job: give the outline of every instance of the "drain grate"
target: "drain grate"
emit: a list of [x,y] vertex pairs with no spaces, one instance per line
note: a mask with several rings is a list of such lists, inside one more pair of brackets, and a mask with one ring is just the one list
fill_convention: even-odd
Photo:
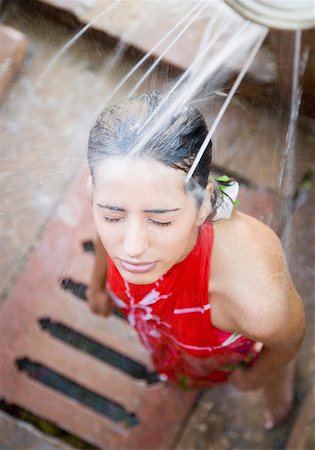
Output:
[[146,380],[148,384],[153,384],[160,381],[159,375],[155,372],[149,371],[145,366],[115,350],[96,341],[59,322],[55,322],[46,317],[39,320],[42,329],[48,332],[53,336],[107,363],[119,369],[129,375],[137,379],[141,379]]
[[[83,283],[72,280],[74,279],[69,278],[65,278],[60,280],[60,284],[63,290],[67,290],[71,292],[75,296],[80,299],[86,301],[87,299],[86,295],[87,285],[83,284]],[[123,314],[118,309],[114,307],[113,310],[113,314],[118,317],[124,320],[127,320]]]
[[94,242],[91,240],[87,240],[82,242],[82,247],[85,252],[90,253],[95,253],[95,249]]
[[135,413],[128,413],[124,407],[116,402],[94,392],[65,377],[46,366],[32,361],[27,358],[22,358],[15,361],[19,371],[26,371],[30,377],[74,399],[116,422],[121,422],[130,427],[132,427],[139,424],[139,421]]
[[83,300],[87,300],[86,294],[87,286],[85,284],[78,282],[75,281],[70,278],[65,278],[60,280],[60,284],[63,290],[67,290],[71,292],[72,292],[72,294],[78,298]]

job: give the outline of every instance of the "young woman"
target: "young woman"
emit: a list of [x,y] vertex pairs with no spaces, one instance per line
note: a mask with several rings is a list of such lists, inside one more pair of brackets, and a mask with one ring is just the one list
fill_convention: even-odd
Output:
[[164,111],[159,94],[149,93],[105,109],[90,132],[88,157],[91,173],[90,186],[94,218],[98,235],[95,263],[87,295],[91,309],[98,314],[108,315],[112,302],[122,310],[150,353],[157,371],[170,381],[175,381],[184,387],[204,387],[227,381],[243,391],[260,389],[262,394],[262,408],[265,427],[270,429],[285,418],[292,405],[293,397],[294,359],[303,339],[304,321],[303,306],[288,273],[280,241],[270,228],[251,217],[231,208],[233,200],[228,192],[235,190],[235,183],[224,182],[225,195],[210,175],[211,155],[211,142],[189,182],[186,182],[186,176],[207,134],[207,125],[199,111],[188,105],[175,113],[158,131],[143,138]]

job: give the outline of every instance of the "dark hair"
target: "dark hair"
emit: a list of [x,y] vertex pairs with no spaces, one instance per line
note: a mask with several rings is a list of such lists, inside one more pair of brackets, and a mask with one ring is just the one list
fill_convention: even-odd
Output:
[[[100,115],[90,132],[88,146],[88,160],[92,178],[95,183],[95,167],[107,157],[120,157],[132,154],[133,149],[137,148],[136,156],[149,156],[165,165],[188,173],[191,166],[208,132],[204,117],[197,109],[190,105],[184,106],[164,122],[157,132],[150,133],[150,127],[167,111],[168,103],[161,104],[162,98],[156,91],[149,94],[133,97],[116,105],[106,107]],[[210,141],[192,177],[186,186],[187,191],[194,193],[199,203],[203,200],[199,194],[206,188],[211,167],[212,144]],[[216,194],[212,202],[214,207]],[[148,138],[143,140],[147,133]]]

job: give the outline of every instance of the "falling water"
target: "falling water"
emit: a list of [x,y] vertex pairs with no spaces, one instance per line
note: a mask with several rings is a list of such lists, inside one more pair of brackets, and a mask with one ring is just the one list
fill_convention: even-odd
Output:
[[293,200],[289,193],[292,192],[292,186],[294,186],[296,173],[295,149],[297,134],[297,130],[299,111],[301,102],[302,92],[300,85],[301,67],[301,31],[296,31],[295,36],[294,55],[292,71],[292,76],[291,99],[289,121],[285,138],[285,144],[282,156],[278,180],[278,188],[282,195],[288,198],[282,202],[281,220],[284,225],[283,229],[282,238],[288,264],[290,262],[292,237],[292,224]]
[[[230,38],[218,54],[211,58],[211,61],[204,62],[204,66],[194,78],[191,77],[176,90],[171,90],[174,95],[170,101],[170,93],[167,94],[159,106],[149,118],[151,124],[149,129],[130,154],[136,154],[152,137],[159,129],[165,125],[175,112],[197,95],[203,85],[218,69],[222,69],[221,65],[229,58],[233,57],[238,51],[247,52],[252,42],[257,40],[258,44],[255,48],[254,56],[261,44],[267,32],[264,27],[253,27],[251,23],[245,22],[241,28]],[[156,118],[157,114],[168,101],[167,108],[164,113]],[[242,76],[238,78],[236,86],[231,93],[233,94],[246,71],[241,71]],[[218,87],[214,84],[212,84],[212,90]],[[193,70],[193,64],[200,61],[194,61],[190,69]],[[248,69],[247,65],[243,66]]]
[[185,32],[198,17],[205,8],[206,7],[206,3],[204,3],[200,9],[195,13],[189,21],[182,29],[172,41],[160,55],[143,76],[136,84],[133,88],[129,93],[129,96],[133,96],[138,89],[142,86],[144,82],[148,77],[154,70],[163,59],[164,57],[173,46],[182,36]]
[[[31,216],[28,211],[37,205],[36,209],[42,204],[39,216],[52,207],[51,196],[46,193],[49,184],[62,186],[61,181],[70,179],[75,167],[81,167],[84,160],[84,149],[82,144],[89,128],[95,119],[95,115],[118,94],[124,97],[146,90],[158,72],[160,60],[166,57],[173,46],[189,32],[192,25],[201,18],[208,21],[193,60],[189,67],[176,79],[163,79],[161,85],[164,97],[161,107],[167,102],[168,106],[165,114],[161,115],[149,132],[153,133],[180,107],[188,101],[193,101],[207,83],[207,92],[215,92],[229,76],[232,68],[244,66],[216,122],[216,126],[241,80],[267,32],[265,28],[242,19],[221,2],[211,16],[207,10],[207,2],[202,1],[187,3],[177,21],[136,64],[129,69],[118,83],[108,90],[110,94],[100,95],[99,87],[91,77],[90,85],[95,93],[95,98],[91,103],[92,111],[85,110],[85,124],[74,130],[63,124],[69,122],[65,115],[71,116],[75,97],[76,104],[80,98],[76,93],[76,89],[82,96],[85,92],[79,88],[80,80],[80,73],[84,67],[82,61],[82,68],[78,67],[78,80],[70,81],[68,95],[59,99],[55,96],[44,100],[43,94],[50,90],[49,86],[58,83],[58,72],[63,77],[63,61],[76,46],[78,41],[89,29],[121,4],[121,0],[116,0],[108,5],[55,52],[44,69],[39,74],[36,82],[37,92],[30,83],[27,105],[32,108],[34,128],[41,121],[40,117],[47,115],[53,124],[53,115],[49,110],[58,108],[60,112],[60,131],[56,140],[56,148],[62,148],[72,135],[77,137],[65,146],[69,148],[68,154],[58,158],[58,151],[53,155],[47,155],[39,138],[33,139],[30,131],[25,141],[26,146],[33,142],[34,149],[39,155],[35,165],[31,158],[25,173],[30,178],[27,182],[23,176],[20,183],[6,183],[5,192],[13,192],[20,209],[20,215],[14,219],[13,229],[19,229]],[[103,65],[106,77],[109,70],[115,71],[121,63],[120,57],[124,55],[125,46],[123,44]],[[11,217],[14,208],[5,201],[1,215],[12,225]],[[45,128],[40,125],[39,134],[44,139],[50,139],[50,124],[46,123]],[[128,38],[136,27],[136,19],[123,34]],[[158,50],[160,56],[145,69],[144,66]],[[14,256],[5,269],[8,274],[16,265]],[[10,179],[19,177],[10,166],[6,176]],[[38,188],[31,201],[24,202],[37,183]],[[225,13],[225,7],[229,11],[224,21],[220,23],[221,12]],[[75,150],[76,141],[82,153]],[[92,110],[97,97],[97,108]],[[178,1],[178,7],[182,7],[182,3]],[[150,138],[148,133],[143,140]],[[247,55],[252,52],[252,59]],[[53,167],[54,161],[59,162]],[[76,108],[80,111],[80,104]]]
[[118,6],[121,0],[115,0],[115,2],[106,7],[103,11],[87,24],[78,32],[66,43],[62,46],[60,50],[56,53],[37,80],[36,87],[40,86],[47,75],[51,70],[54,66],[60,59],[78,40],[82,36],[94,25],[103,17],[107,14],[109,14],[112,9]]
[[188,183],[193,174],[205,151],[225,112],[231,102],[236,91],[248,70],[261,46],[264,39],[265,39],[266,33],[262,33],[261,37],[257,41],[243,67],[235,81],[219,112],[210,129],[196,157],[194,162],[189,171],[186,178],[186,183]]
[[[160,85],[165,98],[156,112],[165,110],[164,114],[159,114],[134,152],[138,151],[163,124],[185,103],[199,101],[207,104],[208,95],[218,92],[238,66],[239,73],[210,128],[209,133],[189,174],[188,179],[192,174],[205,147],[215,132],[233,97],[268,32],[265,28],[243,20],[233,13],[220,23],[220,15],[225,6],[222,2],[213,15],[207,17],[207,6],[210,2],[200,1],[191,3],[188,9],[183,8],[181,17],[151,48],[138,62],[130,64],[124,60],[127,47],[126,43],[119,43],[115,51],[105,60],[90,63],[75,50],[78,41],[91,27],[121,4],[123,0],[115,0],[73,36],[67,39],[56,53],[54,48],[44,70],[36,68],[36,90],[27,74],[16,87],[3,111],[9,118],[4,127],[9,139],[4,139],[6,154],[2,157],[5,168],[3,204],[1,214],[5,221],[10,234],[9,239],[3,239],[6,252],[12,252],[12,257],[5,271],[17,275],[22,266],[16,262],[23,249],[25,257],[31,249],[29,242],[35,242],[51,213],[55,204],[50,198],[60,199],[68,181],[85,169],[85,147],[88,130],[99,111],[117,98],[121,98],[149,90],[156,85],[156,79],[161,78]],[[301,48],[301,32],[296,33],[290,117],[278,183],[280,191],[286,192],[294,182],[296,128],[301,98],[299,83]],[[167,59],[173,46],[190,32],[192,24],[208,17],[208,21],[193,60],[187,69],[177,78],[163,78],[159,73],[159,65],[162,59]],[[290,258],[291,220],[291,202],[282,203],[285,224],[283,239],[286,252]],[[136,31],[140,16],[124,32],[123,39],[127,40]],[[27,92],[21,114],[16,116],[16,105],[20,100],[19,95]],[[66,68],[70,58],[76,60],[76,75]],[[62,86],[56,96],[50,86],[67,83],[67,90]],[[58,210],[72,227],[72,219],[60,206]],[[28,152],[36,155],[36,161],[24,158]],[[23,229],[22,240],[16,239],[17,229]],[[50,299],[48,289],[43,294],[43,300]],[[107,84],[103,81],[104,76],[114,77]],[[46,115],[50,118],[44,125],[40,118]],[[45,188],[50,184],[56,188],[51,196],[51,190]],[[10,278],[4,272],[3,280],[9,284]],[[60,267],[61,271],[66,270],[71,273],[72,267]],[[49,142],[48,149],[55,148],[50,154],[45,145]],[[23,122],[26,115],[32,118]],[[54,147],[49,143],[54,138]],[[56,245],[61,245],[57,236]],[[159,54],[152,63],[151,58]]]
[[[201,10],[196,13],[193,17],[197,17],[203,8],[202,3],[204,2],[199,2],[192,7],[191,10],[166,33],[134,66],[122,79],[116,86],[114,90],[108,95],[93,115],[93,119],[101,112],[106,105],[108,105],[116,93],[120,91],[121,89],[126,83],[144,64],[158,49],[177,29],[177,28],[181,26],[197,8],[201,6]],[[152,72],[152,66],[156,67],[157,63],[153,63],[151,67],[147,72],[148,74]],[[167,48],[169,50],[172,45],[176,39],[176,36]],[[142,84],[147,77],[146,73],[142,79]],[[189,25],[191,25],[193,21],[189,20]],[[133,87],[131,93],[135,90]],[[185,32],[187,28],[185,25]],[[163,52],[164,55],[167,52]]]

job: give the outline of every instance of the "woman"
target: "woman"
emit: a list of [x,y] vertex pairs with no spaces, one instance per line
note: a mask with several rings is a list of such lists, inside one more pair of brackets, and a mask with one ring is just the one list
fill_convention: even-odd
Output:
[[[141,340],[150,352],[157,371],[171,381],[177,381],[184,387],[203,387],[226,381],[243,390],[261,389],[265,428],[272,428],[285,418],[293,404],[294,360],[302,341],[304,326],[303,306],[288,273],[280,241],[271,229],[253,218],[234,210],[227,217],[225,206],[233,201],[227,192],[223,193],[214,179],[210,177],[211,142],[190,180],[186,182],[186,176],[207,134],[206,122],[198,110],[187,104],[156,130],[156,123],[168,107],[162,106],[160,94],[152,93],[130,99],[120,104],[105,109],[90,132],[88,156],[91,173],[90,186],[94,218],[98,235],[95,263],[88,291],[88,300],[92,311],[107,315],[112,302],[119,307],[139,334]],[[234,189],[235,185],[225,182],[222,190]],[[216,220],[224,208],[226,220]]]

